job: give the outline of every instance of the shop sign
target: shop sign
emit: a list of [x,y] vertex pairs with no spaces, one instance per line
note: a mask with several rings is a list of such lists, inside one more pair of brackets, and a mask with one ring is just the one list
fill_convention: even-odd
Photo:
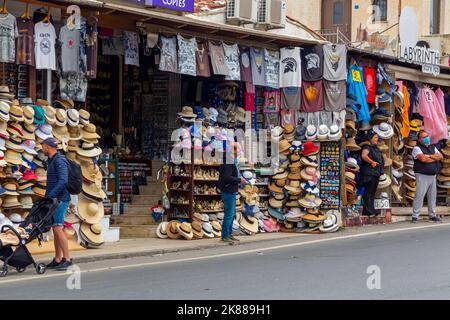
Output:
[[194,0],[145,0],[145,5],[148,6],[152,6],[170,9],[173,10],[181,11],[186,12],[191,12],[191,14],[194,10]]
[[439,66],[441,58],[441,51],[431,49],[424,46],[417,46],[419,38],[419,24],[417,15],[412,7],[406,6],[402,11],[399,24],[400,41],[399,48],[399,59],[406,62],[421,65],[424,73],[432,74],[436,76],[440,73],[440,68]]
[[376,32],[368,36],[368,42],[371,47],[376,50],[386,50],[389,46],[389,36],[385,35],[382,35],[378,32]]

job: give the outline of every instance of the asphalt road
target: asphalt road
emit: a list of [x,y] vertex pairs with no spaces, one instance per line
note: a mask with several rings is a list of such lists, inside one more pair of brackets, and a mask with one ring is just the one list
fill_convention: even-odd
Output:
[[[67,290],[68,275],[51,271],[42,276],[35,275],[31,269],[20,275],[13,271],[5,278],[0,279],[0,299],[219,299],[353,299],[450,299],[450,225],[437,228],[407,231],[297,246],[292,245],[292,240],[280,241],[276,250],[263,249],[272,245],[267,243],[244,246],[220,248],[126,260],[111,260],[79,265],[81,271],[79,284],[81,289]],[[366,272],[380,271],[378,281],[368,281],[373,285],[380,284],[380,289],[368,290],[367,281],[372,274]],[[233,254],[242,250],[243,254]],[[71,281],[72,285],[78,282]]]

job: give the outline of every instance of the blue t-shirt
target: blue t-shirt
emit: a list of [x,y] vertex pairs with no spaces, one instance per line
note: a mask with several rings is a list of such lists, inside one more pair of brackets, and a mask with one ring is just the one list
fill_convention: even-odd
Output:
[[353,109],[357,112],[358,116],[358,120],[368,124],[371,118],[369,108],[367,102],[367,97],[368,93],[364,83],[363,73],[359,67],[353,64],[352,64],[349,69],[348,77],[347,82],[347,94],[356,96],[361,109],[353,105]]

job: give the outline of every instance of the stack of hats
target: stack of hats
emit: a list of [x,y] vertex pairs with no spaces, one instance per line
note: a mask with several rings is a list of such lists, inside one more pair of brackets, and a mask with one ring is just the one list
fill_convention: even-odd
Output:
[[354,204],[357,200],[356,196],[357,190],[356,176],[360,170],[360,168],[356,159],[354,158],[349,157],[346,162],[345,165],[345,186],[347,198],[347,202],[350,204]]
[[156,234],[159,239],[171,239],[176,240],[180,239],[189,240],[198,239],[219,238],[221,237],[222,227],[216,215],[214,219],[207,214],[194,213],[191,223],[183,221],[173,220],[169,222],[161,222],[156,229]]
[[355,120],[351,118],[346,120],[346,148],[351,152],[357,152],[361,150],[361,148],[356,142],[356,138],[357,132]]
[[242,214],[239,212],[236,217],[236,219],[241,229],[245,234],[252,235],[257,233],[259,229],[258,219],[254,216],[260,212],[259,201],[259,190],[257,186],[255,186],[256,181],[252,172],[250,171],[243,171],[242,176],[246,181],[246,183],[242,185],[239,191],[240,196],[241,210]]
[[444,159],[442,162],[442,168],[439,176],[438,177],[438,188],[446,189],[450,189],[450,140],[448,140],[445,149],[444,147],[441,151],[442,155],[443,153]]

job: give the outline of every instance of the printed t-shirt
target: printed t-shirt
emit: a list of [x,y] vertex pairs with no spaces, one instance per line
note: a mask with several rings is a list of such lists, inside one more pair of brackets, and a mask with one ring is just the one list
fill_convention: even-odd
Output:
[[324,108],[324,98],[323,85],[323,81],[309,82],[303,82],[302,91],[302,97],[301,110],[305,112],[313,112],[322,111]]
[[309,82],[321,80],[323,77],[323,49],[322,45],[316,45],[316,46],[304,48],[301,53],[302,62],[301,60],[302,68],[302,81],[309,81]]

